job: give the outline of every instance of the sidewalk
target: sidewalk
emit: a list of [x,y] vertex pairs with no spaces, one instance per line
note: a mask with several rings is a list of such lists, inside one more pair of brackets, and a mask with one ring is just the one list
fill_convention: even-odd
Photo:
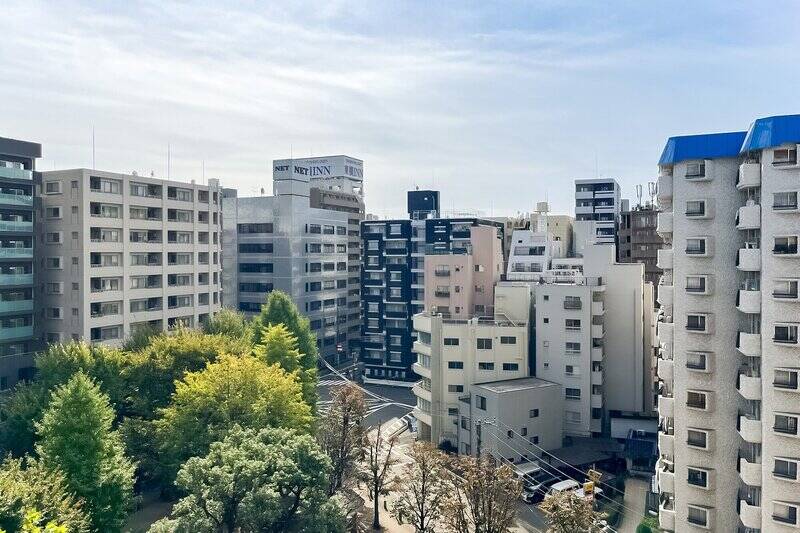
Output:
[[618,533],[635,533],[637,527],[644,517],[644,510],[646,494],[649,487],[647,480],[635,477],[630,477],[625,480],[624,504],[626,508],[624,512],[622,521],[618,529]]

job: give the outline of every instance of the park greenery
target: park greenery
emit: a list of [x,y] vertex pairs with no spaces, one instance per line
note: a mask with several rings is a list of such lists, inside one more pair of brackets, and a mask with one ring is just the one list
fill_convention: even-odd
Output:
[[[271,292],[259,315],[250,320],[237,311],[223,310],[197,330],[180,327],[169,332],[138,331],[118,349],[76,341],[50,345],[35,358],[35,380],[20,384],[0,401],[0,532],[86,533],[122,531],[144,493],[157,494],[173,506],[169,515],[151,525],[150,533],[210,532],[290,532],[333,533],[359,529],[360,490],[372,503],[371,524],[380,525],[378,498],[396,491],[399,500],[390,513],[421,531],[508,531],[513,523],[513,505],[520,489],[505,469],[494,473],[487,463],[448,458],[436,449],[419,445],[410,450],[402,471],[395,436],[365,428],[366,407],[362,390],[351,383],[333,389],[326,409],[318,408],[317,338],[286,293]],[[492,527],[482,528],[481,507],[497,500]]]

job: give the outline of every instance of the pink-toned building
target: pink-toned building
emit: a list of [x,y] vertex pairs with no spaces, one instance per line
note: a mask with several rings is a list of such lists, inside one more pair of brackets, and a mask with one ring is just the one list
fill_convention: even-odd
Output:
[[469,318],[475,316],[489,316],[493,315],[494,290],[495,284],[500,280],[503,267],[502,241],[495,226],[471,226],[469,242],[465,239],[463,246],[458,246],[454,243],[451,250],[438,251],[434,248],[426,249],[424,281],[424,302],[425,312],[438,313],[454,318]]

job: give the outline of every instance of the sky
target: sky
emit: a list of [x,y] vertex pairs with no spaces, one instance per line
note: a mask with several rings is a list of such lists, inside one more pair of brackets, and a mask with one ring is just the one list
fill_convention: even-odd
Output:
[[282,158],[345,154],[364,160],[366,211],[384,217],[405,216],[405,192],[414,187],[440,189],[443,208],[498,217],[532,210],[537,201],[549,200],[552,213],[573,213],[573,179],[614,176],[626,197],[635,198],[635,185],[654,180],[658,158],[668,136],[704,132],[745,130],[755,117],[800,113],[798,51],[800,47],[800,3],[791,1],[533,1],[527,2],[405,1],[241,2],[5,0],[0,53],[0,135],[43,143],[39,170],[92,167],[92,136],[96,169],[167,177],[167,151],[171,178],[183,180],[217,178],[244,197],[271,191],[271,160]]

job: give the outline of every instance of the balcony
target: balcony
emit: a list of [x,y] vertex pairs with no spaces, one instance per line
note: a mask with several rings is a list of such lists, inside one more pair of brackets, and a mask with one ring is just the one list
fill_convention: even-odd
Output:
[[599,362],[603,361],[603,348],[601,347],[592,347],[591,350],[591,361],[595,362],[595,361]]
[[657,474],[659,490],[663,493],[674,493],[675,490],[674,483],[675,476],[674,471],[674,467],[671,461],[667,460],[662,457],[657,464]]
[[0,301],[0,313],[5,313],[28,312],[33,311],[33,299],[27,300],[18,300]]
[[658,399],[658,406],[657,408],[660,417],[674,418],[674,398],[670,397],[663,396],[659,396]]
[[28,180],[32,180],[32,171],[23,169],[0,166],[0,178],[23,179]]
[[591,383],[594,385],[602,385],[603,383],[603,372],[601,371],[592,371],[591,374]]
[[0,274],[0,286],[33,285],[33,273],[29,274]]
[[674,435],[670,435],[663,432],[658,432],[658,453],[663,456],[674,457],[674,443],[675,439]]
[[593,394],[591,395],[590,404],[592,408],[594,408],[599,409],[603,407],[603,398],[601,394]]
[[673,212],[663,212],[657,214],[657,223],[656,232],[661,236],[666,238],[673,233]]
[[412,351],[416,353],[420,353],[421,354],[431,356],[431,349],[430,345],[424,343],[418,340],[413,343],[412,347]]
[[417,362],[412,363],[412,370],[418,375],[422,377],[431,378],[431,369],[423,366]]
[[658,517],[659,522],[659,526],[662,530],[671,531],[675,531],[675,512],[674,508],[671,504],[667,503],[659,506]]
[[602,338],[604,335],[604,326],[601,324],[592,324],[591,327],[591,334],[592,338]]
[[668,202],[672,199],[673,191],[673,177],[670,175],[660,175],[657,180],[657,200],[659,204],[661,204],[666,201]]
[[761,290],[746,290],[740,289],[738,292],[736,302],[736,306],[739,311],[749,314],[759,314],[761,311]]
[[739,462],[739,472],[741,480],[746,484],[752,487],[760,487],[762,484],[762,464],[759,462],[749,462],[747,458],[743,457],[740,457]]
[[28,195],[21,195],[4,193],[0,193],[0,204],[5,205],[24,206],[29,207],[33,207],[33,197]]
[[759,229],[760,227],[761,206],[757,204],[753,204],[740,207],[736,216],[736,227],[740,230]]
[[415,418],[420,421],[424,424],[430,427],[432,424],[431,416],[430,413],[425,412],[418,407],[415,407],[412,412]]
[[761,164],[758,162],[745,162],[740,165],[736,185],[737,189],[742,190],[747,188],[760,187],[761,185]]
[[673,285],[659,285],[658,290],[658,303],[663,307],[668,307],[673,305]]
[[670,248],[665,248],[657,250],[657,267],[663,270],[673,270],[673,250]]
[[739,248],[736,264],[737,268],[742,271],[751,271],[756,272],[761,270],[761,248]]
[[0,341],[6,341],[8,340],[25,338],[33,336],[33,326],[21,326],[17,327],[0,328]]
[[751,505],[744,500],[740,500],[740,508],[739,513],[741,522],[746,528],[750,528],[752,530],[761,530],[761,513],[762,511],[761,506]]
[[33,248],[17,247],[0,247],[0,258],[17,259],[29,259],[33,257]]
[[737,389],[742,397],[747,400],[761,400],[762,396],[761,388],[762,386],[762,377],[755,375],[751,375],[751,372],[742,371],[738,376]]
[[761,357],[761,334],[757,333],[753,333],[739,332],[737,339],[737,349],[744,355],[750,357]]
[[33,221],[0,221],[0,231],[5,232],[33,232]]
[[674,361],[671,360],[659,359],[657,363],[657,374],[659,378],[669,383],[672,383],[674,379]]
[[746,442],[755,443],[762,443],[762,425],[761,420],[750,417],[747,415],[740,415],[738,421],[738,431],[740,435]]
[[428,401],[432,401],[432,395],[431,391],[425,388],[422,381],[418,381],[420,382],[415,383],[412,388],[412,392],[418,397],[422,398]]
[[657,322],[657,334],[659,339],[662,344],[667,343],[671,345],[673,343],[674,335],[674,324],[670,322]]

